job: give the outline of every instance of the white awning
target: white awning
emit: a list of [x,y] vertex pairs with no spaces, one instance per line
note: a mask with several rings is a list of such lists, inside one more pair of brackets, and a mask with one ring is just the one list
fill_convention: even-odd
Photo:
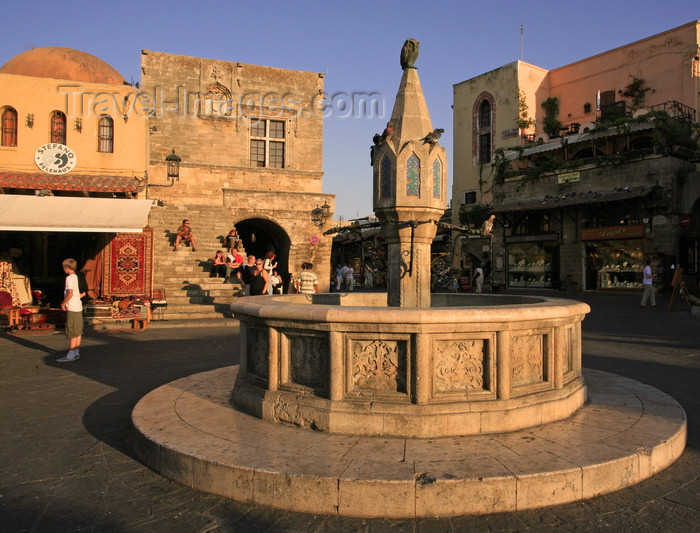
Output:
[[36,196],[0,194],[0,230],[11,231],[87,232],[106,232],[110,233],[125,232],[140,233],[146,224],[151,204],[150,200],[46,196]]

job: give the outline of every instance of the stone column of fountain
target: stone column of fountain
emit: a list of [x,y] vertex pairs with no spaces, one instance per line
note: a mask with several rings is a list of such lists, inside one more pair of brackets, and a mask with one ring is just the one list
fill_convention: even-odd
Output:
[[382,135],[375,135],[372,156],[374,186],[373,203],[375,212],[381,223],[388,250],[388,305],[392,307],[430,307],[430,247],[436,232],[436,225],[432,222],[438,220],[446,208],[447,166],[446,151],[437,142],[443,130],[434,130],[414,63],[418,55],[419,42],[409,38],[404,44],[401,53],[402,77],[390,121]]

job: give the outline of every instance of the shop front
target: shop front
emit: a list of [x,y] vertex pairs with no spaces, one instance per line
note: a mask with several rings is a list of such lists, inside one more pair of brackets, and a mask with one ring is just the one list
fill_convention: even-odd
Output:
[[144,230],[151,204],[149,200],[134,199],[15,195],[0,195],[0,265],[2,272],[0,291],[10,295],[12,307],[20,308],[26,325],[45,320],[60,321],[60,303],[63,297],[63,282],[65,275],[60,265],[67,256],[76,259],[89,287],[85,316],[90,316],[88,308],[93,302],[108,303],[135,296],[150,297],[152,290],[152,232]]
[[652,257],[652,269],[654,273],[654,284],[657,289],[663,289],[663,268],[664,262],[661,254],[645,254],[645,229],[643,225],[627,225],[610,227],[590,228],[581,230],[580,237],[583,248],[585,267],[585,290],[642,290],[642,275],[646,256]]

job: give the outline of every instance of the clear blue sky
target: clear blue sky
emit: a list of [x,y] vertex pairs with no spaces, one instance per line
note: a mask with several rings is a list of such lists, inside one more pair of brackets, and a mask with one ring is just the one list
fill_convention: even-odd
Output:
[[0,65],[31,47],[60,46],[78,49],[100,57],[119,71],[127,80],[140,81],[140,49],[315,72],[324,72],[326,93],[380,92],[384,102],[384,116],[328,117],[324,124],[324,192],[336,195],[336,215],[348,219],[372,213],[370,147],[374,133],[381,132],[391,113],[401,74],[399,52],[406,37],[420,40],[420,57],[416,63],[434,127],[446,129],[441,141],[452,163],[452,85],[521,58],[521,24],[524,28],[523,43],[524,60],[549,70],[684,24],[700,18],[699,0],[650,1],[492,0],[488,2],[407,0],[297,1],[292,0],[244,1],[121,0],[117,2],[6,0],[2,4],[3,26],[0,41]]

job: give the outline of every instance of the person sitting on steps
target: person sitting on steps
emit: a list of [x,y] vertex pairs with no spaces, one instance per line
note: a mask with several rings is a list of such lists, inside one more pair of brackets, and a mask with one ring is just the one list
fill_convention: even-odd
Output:
[[226,278],[226,268],[227,270],[226,259],[221,250],[217,250],[215,255],[212,260],[212,266],[211,270],[210,277],[219,277]]
[[224,239],[224,246],[228,249],[236,248],[240,248],[240,240],[237,231],[234,227],[228,234]]
[[191,246],[192,251],[196,251],[196,245],[193,236],[192,230],[188,219],[184,219],[181,226],[178,228],[174,246],[174,251],[178,250],[181,240],[188,240]]
[[237,248],[233,248],[227,256],[225,262],[225,279],[224,283],[232,283],[231,279],[233,275],[237,275],[238,270],[243,264],[243,259]]

